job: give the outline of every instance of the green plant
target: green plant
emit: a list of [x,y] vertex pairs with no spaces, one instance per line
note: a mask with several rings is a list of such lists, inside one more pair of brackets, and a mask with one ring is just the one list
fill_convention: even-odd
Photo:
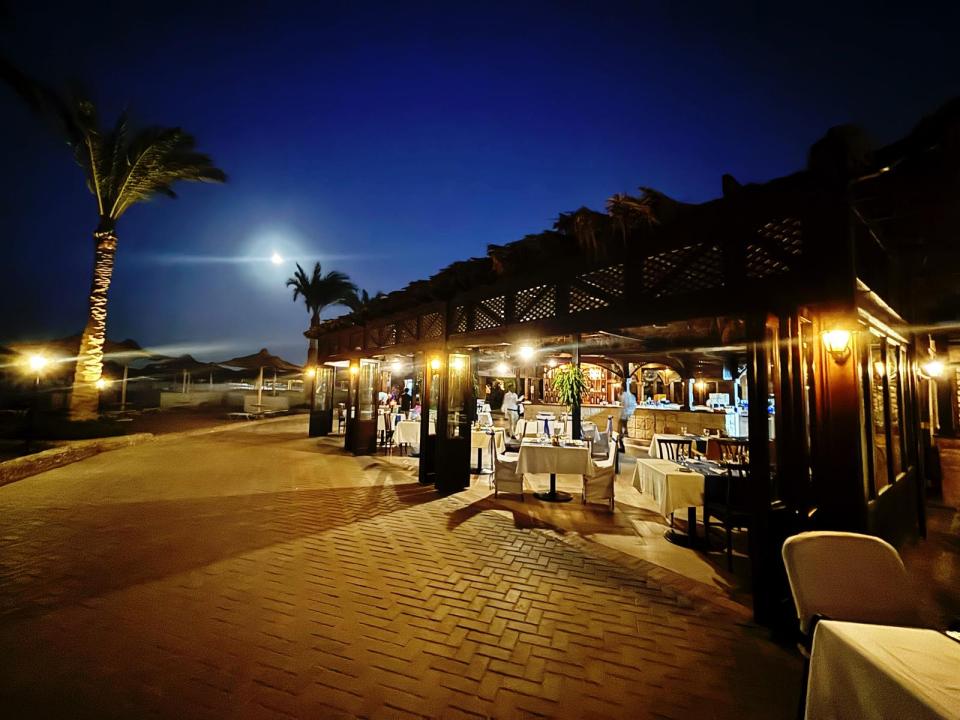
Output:
[[553,374],[553,387],[560,401],[571,408],[579,407],[583,395],[587,389],[587,383],[586,376],[582,368],[576,364],[569,364],[559,367]]

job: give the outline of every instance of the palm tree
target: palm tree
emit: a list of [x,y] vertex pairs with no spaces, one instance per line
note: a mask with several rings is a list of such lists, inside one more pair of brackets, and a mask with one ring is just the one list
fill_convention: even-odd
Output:
[[107,295],[112,277],[117,244],[116,223],[131,206],[159,196],[176,197],[171,186],[178,181],[225,182],[226,174],[213,165],[210,157],[196,151],[194,138],[179,128],[148,127],[131,133],[125,111],[110,130],[101,126],[95,104],[84,94],[63,96],[29,78],[5,61],[0,63],[0,76],[35,110],[47,116],[56,123],[86,177],[88,188],[96,199],[99,221],[94,234],[94,265],[87,320],[81,339],[71,396],[69,413],[72,420],[94,419],[97,415],[99,398],[96,384],[102,375],[103,347],[106,337]]
[[361,313],[370,307],[372,302],[385,297],[384,292],[378,292],[371,296],[367,290],[359,290],[355,287],[351,294],[344,298],[344,304],[354,313]]
[[[319,325],[321,311],[330,306],[339,304],[349,306],[350,299],[356,295],[357,289],[346,274],[338,271],[331,271],[323,275],[320,262],[316,262],[310,277],[298,263],[296,273],[286,281],[286,287],[293,287],[293,301],[302,297],[307,310],[311,315],[311,328]],[[316,363],[318,348],[316,339],[311,339],[308,348],[307,367],[312,368]],[[305,388],[310,399],[311,412],[315,407],[316,398],[314,381],[312,377]]]
[[302,297],[307,310],[311,313],[311,327],[319,325],[321,312],[329,306],[340,304],[350,307],[350,303],[357,292],[356,286],[352,283],[347,275],[338,271],[331,271],[323,275],[320,262],[316,262],[310,277],[298,263],[296,273],[286,281],[286,286],[293,288],[293,301]]

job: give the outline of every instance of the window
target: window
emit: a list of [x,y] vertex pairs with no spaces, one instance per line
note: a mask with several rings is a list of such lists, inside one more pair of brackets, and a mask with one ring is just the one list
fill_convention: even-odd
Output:
[[871,335],[868,356],[867,372],[870,378],[869,386],[870,408],[870,425],[872,433],[873,461],[873,492],[878,493],[891,482],[887,454],[887,417],[885,397],[886,391],[887,370],[885,356],[885,342],[880,338]]
[[897,475],[905,470],[904,463],[903,436],[901,430],[902,397],[901,392],[903,378],[900,370],[901,364],[901,350],[897,345],[887,344],[887,383],[889,390],[889,421],[891,441],[890,450],[894,479]]

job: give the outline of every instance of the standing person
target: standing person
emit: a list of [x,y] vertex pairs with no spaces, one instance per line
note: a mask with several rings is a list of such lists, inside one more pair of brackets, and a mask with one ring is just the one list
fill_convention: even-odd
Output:
[[503,398],[503,410],[508,422],[508,429],[511,436],[513,436],[519,417],[519,396],[511,389],[506,392]]
[[399,399],[400,408],[401,412],[406,413],[410,411],[412,404],[412,398],[408,388],[404,387],[403,391],[400,396]]
[[491,411],[499,411],[502,407],[504,397],[504,393],[502,383],[498,380],[496,380],[488,397],[488,401],[491,406]]
[[630,379],[625,380],[625,388],[620,399],[621,406],[620,413],[620,433],[619,446],[621,451],[625,452],[624,438],[628,436],[628,431],[629,421],[637,407],[637,402],[635,397],[630,390]]

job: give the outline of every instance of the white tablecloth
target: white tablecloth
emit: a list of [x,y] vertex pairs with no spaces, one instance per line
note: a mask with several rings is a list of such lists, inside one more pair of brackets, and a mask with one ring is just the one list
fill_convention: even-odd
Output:
[[[544,433],[544,420],[522,419],[518,421],[514,434],[521,437],[528,436],[536,436]],[[562,435],[566,427],[563,422],[555,420],[546,420],[551,437],[557,429]]]
[[554,446],[548,443],[542,445],[530,440],[524,440],[521,445],[517,468],[518,473],[549,473],[582,475],[588,473],[590,469],[590,462],[589,449],[585,444],[581,447],[572,447]]
[[[403,420],[397,423],[395,427],[394,439],[397,444],[406,444],[419,446],[420,440],[420,429],[421,425],[420,421]],[[431,430],[435,435],[435,429],[431,422]]]
[[651,495],[659,507],[660,513],[667,518],[675,510],[693,506],[703,506],[704,475],[694,472],[682,472],[679,465],[669,460],[637,458],[632,483],[640,492]]
[[[381,432],[385,431],[385,413],[379,412],[377,418],[377,431]],[[403,420],[403,415],[400,413],[394,413],[392,419],[392,424],[395,429],[399,421]]]
[[[488,433],[484,430],[471,430],[471,449],[475,450],[479,449],[485,452],[489,449],[490,437]],[[505,430],[502,428],[493,428],[495,439],[496,437],[496,447],[499,452],[504,452],[506,448],[505,443]]]
[[478,413],[477,420],[480,425],[493,425],[492,414],[489,410],[486,411],[482,411]]
[[960,644],[937,631],[821,620],[815,631],[806,704],[806,717],[810,720],[862,720],[899,719],[924,720],[960,718]]

